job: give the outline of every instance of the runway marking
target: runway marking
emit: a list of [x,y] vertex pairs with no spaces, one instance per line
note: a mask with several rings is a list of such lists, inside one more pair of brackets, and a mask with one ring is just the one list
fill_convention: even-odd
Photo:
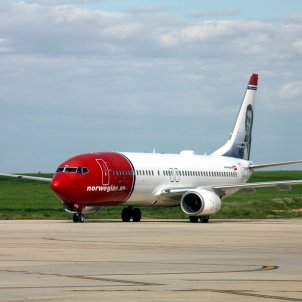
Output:
[[[134,290],[122,289],[117,287],[124,286],[162,286],[166,284],[152,283],[140,281],[128,280],[124,280],[113,278],[100,277],[96,276],[74,275],[68,275],[52,273],[36,272],[32,272],[24,270],[18,270],[6,269],[1,271],[11,273],[21,273],[30,275],[49,276],[53,276],[76,279],[89,280],[102,281],[116,283],[120,283],[119,285],[115,284],[96,285],[76,286],[69,285],[65,286],[35,287],[31,286],[27,287],[4,287],[0,289],[42,288],[60,288],[64,291],[71,292],[111,292],[122,291],[126,292],[151,291],[147,289],[139,288]],[[287,301],[302,302],[302,299],[285,297],[274,295],[269,295],[253,292],[249,290],[231,290],[209,289],[192,289],[188,290],[174,290],[177,292],[194,292],[192,291],[208,292],[242,296],[269,299],[273,299],[281,301]],[[200,272],[168,272],[164,273],[150,273],[138,274],[123,274],[126,275],[146,276],[153,275],[157,275],[200,274]],[[265,265],[248,270],[235,270],[231,272],[240,272],[263,271],[274,270],[278,268],[278,266],[266,265]],[[275,281],[282,282],[281,280],[253,280],[251,281],[266,282],[273,282]],[[295,282],[302,282],[302,280],[291,280]],[[202,281],[200,280],[186,280],[189,281]],[[291,282],[289,279],[284,282]],[[237,281],[246,281],[241,279]],[[212,273],[220,273],[218,272],[209,272]],[[236,280],[228,280],[233,282]],[[216,282],[219,280],[212,280]],[[114,288],[112,290],[108,287]],[[224,282],[225,280],[220,280]]]
[[197,281],[216,282],[273,282],[292,283],[301,283],[302,281],[302,280],[295,280],[289,279],[285,280],[277,279],[211,279],[203,278],[201,279],[181,279],[184,281]]
[[134,285],[151,286],[158,286],[163,285],[165,284],[153,283],[146,282],[127,280],[115,279],[111,278],[107,278],[92,276],[72,275],[66,275],[53,273],[33,272],[28,271],[24,270],[14,270],[8,269],[6,270],[0,270],[0,272],[17,273],[21,273],[30,275],[49,276],[53,276],[77,279],[86,279],[90,280],[103,281],[117,283],[121,283]]
[[211,292],[215,293],[230,294],[232,295],[247,296],[259,298],[273,299],[277,300],[288,301],[302,302],[302,299],[296,298],[285,297],[281,296],[277,296],[261,294],[253,293],[248,290],[228,290],[210,289],[194,289],[190,290],[179,290],[180,292],[189,291]]
[[[170,271],[162,272],[135,273],[102,273],[101,276],[141,276],[164,275],[187,275],[210,274],[232,273],[251,272],[256,272],[276,270],[280,267],[279,266],[273,265],[230,265],[235,266],[243,267],[241,266],[250,267],[256,267],[254,268],[241,269],[213,271],[206,270],[208,271],[184,271],[168,272]],[[11,272],[20,272],[30,274],[35,274],[59,276],[62,277],[79,278],[78,276],[84,279],[84,278],[88,279],[101,280],[101,277],[105,282],[107,278],[102,277],[87,276],[73,275],[69,275],[51,274],[39,272],[33,272],[18,270],[0,270],[0,271]],[[57,261],[37,260],[35,261],[47,262],[76,263],[87,263],[91,262],[96,263],[99,261]],[[215,265],[207,264],[206,266],[224,266],[228,264],[223,264]],[[108,261],[111,263],[125,263],[120,261]],[[146,263],[150,264],[150,262],[135,262],[136,264],[139,263],[143,264]],[[195,265],[197,264],[191,263],[184,263],[184,265]],[[171,263],[171,265],[179,265],[179,263]],[[162,264],[160,263],[152,262],[152,264]],[[189,279],[184,279],[182,280],[194,281]],[[23,262],[30,261],[32,260],[26,260]],[[101,262],[106,263],[106,260]],[[197,265],[202,266],[202,263]],[[127,263],[134,263],[132,262],[125,262]],[[18,260],[21,262],[24,260]],[[161,285],[159,284],[153,284],[156,285]]]
[[100,281],[104,281],[122,283],[128,283],[134,285],[142,285],[144,286],[148,285],[148,286],[152,285],[156,286],[165,285],[163,284],[155,283],[151,283],[138,281],[134,281],[128,280],[129,281],[124,280],[108,278],[99,277],[89,276],[71,275],[66,275],[66,277],[82,279],[95,280]]
[[150,275],[183,275],[202,274],[212,274],[231,273],[249,272],[266,271],[275,270],[279,268],[279,266],[264,265],[257,268],[252,269],[232,270],[228,270],[222,271],[224,270],[218,271],[197,271],[171,272],[156,272],[140,273],[131,273],[121,274],[117,273],[113,274],[102,274],[104,275],[108,275],[112,276],[116,275],[125,276],[137,275],[135,276]]
[[[281,296],[271,295],[259,294],[251,292],[248,290],[235,290],[203,289],[190,289],[186,290],[169,290],[164,292],[202,292],[217,293],[234,295],[251,297],[269,299],[285,301],[302,302],[302,299],[296,298],[285,297]],[[149,292],[151,291],[147,289],[137,290],[130,290],[118,289],[114,290],[100,289],[75,289],[73,290],[65,290],[68,292],[122,292],[128,292],[126,293],[135,292]]]

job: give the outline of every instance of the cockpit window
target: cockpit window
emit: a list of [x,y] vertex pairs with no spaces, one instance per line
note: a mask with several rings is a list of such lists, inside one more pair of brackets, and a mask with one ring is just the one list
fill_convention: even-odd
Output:
[[88,173],[88,168],[84,167],[81,167],[77,168],[77,173],[81,174],[85,174]]
[[70,167],[66,167],[64,171],[65,172],[73,172],[73,173],[77,172],[77,168]]
[[89,172],[88,168],[86,167],[60,167],[56,170],[57,174],[59,172],[70,173],[74,173],[85,174]]

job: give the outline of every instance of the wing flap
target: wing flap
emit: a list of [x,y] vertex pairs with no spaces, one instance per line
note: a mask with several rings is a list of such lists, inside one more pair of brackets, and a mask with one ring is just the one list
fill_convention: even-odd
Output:
[[160,197],[158,198],[162,200],[165,199],[171,199],[175,200],[179,198],[186,192],[193,189],[196,189],[196,187],[192,187],[188,186],[184,187],[172,187],[164,186],[166,187],[161,187],[155,192],[154,193],[155,196]]

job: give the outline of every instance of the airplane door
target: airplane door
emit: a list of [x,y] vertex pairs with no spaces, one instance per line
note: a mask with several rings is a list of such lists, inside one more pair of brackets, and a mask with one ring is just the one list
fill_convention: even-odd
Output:
[[247,177],[248,171],[244,166],[242,166],[240,162],[238,162],[238,166],[240,170],[239,170],[241,174],[241,177],[242,181],[245,181],[246,177]]
[[103,159],[96,159],[97,162],[101,170],[102,180],[102,185],[109,185],[110,179],[108,166],[107,165]]
[[170,168],[169,170],[170,180],[172,182],[179,182],[180,180],[180,173],[178,169],[176,168],[172,169],[174,168]]
[[174,171],[171,167],[169,170],[170,180],[172,182],[174,182]]

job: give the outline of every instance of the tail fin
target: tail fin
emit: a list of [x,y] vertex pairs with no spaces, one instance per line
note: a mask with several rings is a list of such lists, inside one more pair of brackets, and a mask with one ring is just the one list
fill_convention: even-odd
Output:
[[230,137],[226,143],[226,144],[211,154],[214,155],[218,155],[239,158],[247,160],[251,159],[250,158],[250,153],[252,137],[253,116],[254,112],[256,92],[257,88],[258,80],[258,74],[252,74],[249,81],[245,95],[243,99],[239,113],[233,130]]

